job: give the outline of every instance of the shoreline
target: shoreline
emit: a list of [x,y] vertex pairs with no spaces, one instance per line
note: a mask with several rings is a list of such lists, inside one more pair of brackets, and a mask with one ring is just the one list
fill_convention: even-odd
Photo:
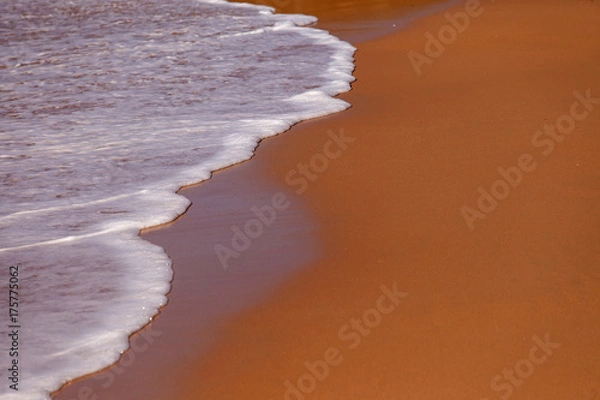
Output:
[[[531,398],[586,398],[600,372],[593,338],[598,336],[600,318],[596,305],[600,283],[594,270],[598,193],[591,178],[599,166],[593,155],[599,140],[588,133],[600,124],[600,109],[579,121],[570,137],[554,141],[553,154],[533,153],[531,141],[545,122],[553,123],[570,111],[574,92],[600,94],[600,82],[594,72],[600,58],[598,47],[598,5],[552,3],[490,4],[462,36],[446,47],[451,50],[423,65],[423,79],[419,79],[405,55],[412,50],[426,55],[423,32],[435,32],[447,22],[442,15],[427,17],[408,30],[369,43],[358,50],[355,89],[339,97],[354,105],[347,112],[298,124],[281,139],[262,141],[251,163],[243,163],[188,192],[199,210],[223,209],[223,192],[240,187],[241,195],[227,212],[243,211],[230,221],[238,225],[257,218],[251,205],[273,204],[273,194],[288,189],[287,199],[295,199],[286,178],[301,163],[317,165],[319,173],[301,194],[302,203],[283,224],[259,237],[240,257],[246,262],[274,253],[271,241],[291,233],[302,239],[301,250],[288,251],[271,265],[287,262],[310,249],[309,268],[292,269],[270,293],[270,299],[213,329],[206,337],[219,338],[201,358],[192,346],[187,358],[171,365],[167,349],[139,352],[124,378],[100,393],[108,398],[143,397],[140,387],[147,380],[160,382],[161,393],[151,398],[247,398],[248,392],[259,398],[279,398],[289,392],[289,397],[346,398],[464,398],[519,391]],[[520,155],[533,155],[519,184],[470,231],[461,213],[461,206],[476,207],[479,185],[490,187],[498,178],[496,169],[517,166]],[[219,223],[195,216],[193,208],[175,225],[147,234],[154,240],[170,243],[177,281],[178,265],[198,263],[193,251],[201,243],[203,227]],[[507,366],[531,364],[536,369],[517,385],[499,375],[500,390],[490,389],[490,382]],[[322,161],[329,132],[342,132],[354,141],[338,156],[328,157],[326,169]],[[231,266],[226,273],[239,273],[238,290],[262,280],[256,274]],[[169,366],[169,374],[133,371],[144,364]],[[550,29],[563,20],[582,23],[581,31],[569,25],[558,34]],[[182,301],[199,289],[183,279]],[[544,33],[545,40],[518,41],[523,30],[533,35]],[[259,176],[265,181],[260,190],[242,187]],[[195,327],[183,335],[188,344],[197,339]],[[230,225],[225,225],[220,243],[228,241]],[[523,362],[530,353],[543,362]],[[247,195],[257,195],[251,203],[239,201]],[[64,390],[73,393],[80,381]],[[223,277],[214,272],[213,284]],[[164,311],[155,322],[167,319]],[[304,223],[315,218],[319,225]],[[382,295],[396,291],[397,297]],[[493,61],[500,56],[502,67]],[[317,235],[321,244],[310,241]]]
[[[139,371],[132,371],[132,366],[137,363],[151,362],[156,364],[156,360],[166,355],[168,347],[156,349],[155,343],[164,335],[164,331],[156,328],[156,321],[164,317],[163,313],[169,307],[173,308],[173,287],[167,295],[169,302],[161,308],[151,322],[132,334],[129,339],[130,347],[118,362],[101,370],[75,379],[51,394],[51,398],[57,400],[66,399],[113,398],[140,387],[137,383],[146,377]],[[265,279],[258,278],[254,280],[254,293],[249,293],[246,298],[234,305],[225,306],[211,305],[217,311],[205,316],[204,324],[216,327],[252,306],[243,303],[251,298],[254,305],[267,300],[270,293],[305,265],[315,261],[322,252],[322,245],[316,238],[317,224],[313,223],[297,232],[289,228],[291,219],[303,224],[306,220],[316,220],[297,195],[285,187],[275,193],[295,201],[294,208],[289,212],[283,227],[274,232],[278,234],[284,231],[288,236],[284,241],[284,246],[292,251],[289,257],[283,257],[280,261],[288,264],[283,272],[275,270],[277,260],[270,256],[268,261],[271,265],[270,276]],[[164,230],[176,227],[181,228],[181,221],[186,221],[191,206],[198,207],[206,201],[218,209],[217,213],[222,219],[213,223],[224,226],[229,223],[238,222],[226,214],[240,214],[243,201],[223,206],[227,201],[217,193],[223,188],[218,187],[211,191],[206,189],[220,184],[219,180],[213,183],[214,177],[229,174],[232,170],[237,171],[237,176],[227,178],[235,181],[237,190],[240,181],[251,180],[253,186],[259,181],[272,192],[273,183],[268,183],[264,176],[257,176],[256,171],[252,170],[246,174],[242,172],[248,162],[256,159],[256,149],[251,159],[214,171],[209,179],[196,184],[187,185],[179,189],[178,194],[190,198],[185,194],[201,187],[203,200],[197,199],[179,216],[175,220],[156,226],[140,230],[140,236],[148,240],[145,236],[151,237],[156,233],[160,237]],[[313,27],[329,31],[335,37],[337,32],[347,34],[346,41],[351,38],[363,42],[379,37],[399,28],[393,27],[380,28],[382,21],[381,9],[374,13],[367,12],[371,3],[378,3],[378,0],[361,0],[353,3],[346,9],[352,12],[340,18],[335,18],[335,26],[327,25],[339,9],[348,6],[348,2],[336,1],[328,2],[333,12],[323,14],[320,4],[310,9],[319,13],[319,22]],[[402,21],[409,23],[418,17],[412,16],[406,21],[407,15],[413,15],[408,11],[418,3],[424,3],[419,7],[425,12],[432,12],[432,4],[438,0],[424,0],[416,2],[409,0],[395,0],[392,5],[386,4],[384,8],[393,13],[384,19],[391,21]],[[267,4],[260,1],[249,1],[254,4],[271,6],[279,13],[295,13],[288,6],[305,6],[305,0]],[[258,148],[269,139],[273,139],[287,133],[298,125],[329,118],[331,115],[305,120],[295,124],[285,132],[261,140],[256,147]],[[201,340],[195,340],[199,352],[208,349],[215,340],[208,331]],[[208,295],[203,299],[193,301],[210,303],[210,282],[214,282],[216,274],[207,273],[201,276],[208,282],[204,290]],[[235,198],[253,197],[257,188],[246,188],[244,194],[234,194]],[[157,393],[150,390],[137,390],[137,396],[146,398]],[[174,318],[176,324],[182,324],[182,311],[187,307],[180,307]],[[239,285],[240,279],[236,278],[227,284],[234,288]],[[202,218],[205,222],[215,220],[210,213]],[[174,277],[172,283],[178,278],[179,272],[174,265]],[[112,387],[118,379],[121,389],[116,390]],[[215,314],[226,319],[214,322]],[[366,11],[359,16],[355,14],[358,10]],[[145,352],[152,353],[153,349],[158,353],[148,356]],[[199,279],[198,274],[191,273],[195,280]],[[311,254],[305,255],[307,248],[311,248]],[[265,275],[264,270],[256,275]],[[181,291],[192,291],[189,287]],[[334,97],[342,98],[345,93]],[[193,226],[194,230],[204,229]],[[188,335],[187,342],[193,341]],[[159,326],[169,325],[170,321]],[[230,194],[232,188],[226,187]],[[271,252],[262,248],[262,252]],[[131,373],[132,381],[128,380]]]

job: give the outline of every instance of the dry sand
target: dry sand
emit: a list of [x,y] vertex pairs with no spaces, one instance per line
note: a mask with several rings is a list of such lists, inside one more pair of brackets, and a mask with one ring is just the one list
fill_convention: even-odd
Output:
[[[600,304],[600,159],[600,102],[576,105],[574,91],[600,100],[600,4],[596,1],[489,1],[472,10],[470,25],[438,56],[432,53],[418,77],[407,55],[411,50],[425,55],[426,33],[436,34],[447,22],[442,12],[419,21],[408,29],[358,46],[355,90],[342,96],[354,106],[342,114],[300,124],[280,137],[262,142],[254,160],[216,174],[210,182],[182,192],[195,203],[177,223],[144,236],[164,247],[174,260],[176,276],[169,304],[151,326],[156,335],[134,336],[139,351],[130,352],[129,363],[66,387],[55,399],[72,399],[82,392],[90,399],[484,399],[593,399],[600,390]],[[224,270],[214,252],[215,243],[232,248],[230,226],[242,227],[254,217],[251,207],[273,203],[280,206],[275,220]],[[477,215],[478,187],[502,197]],[[310,166],[305,191],[299,194],[299,163]],[[470,230],[460,210],[465,205],[478,217]],[[330,139],[343,134],[349,139],[340,152]],[[501,183],[500,167],[510,171],[513,186]],[[558,123],[567,135],[543,126]],[[466,2],[451,8],[450,13],[464,11]],[[398,297],[387,296],[396,284]]]

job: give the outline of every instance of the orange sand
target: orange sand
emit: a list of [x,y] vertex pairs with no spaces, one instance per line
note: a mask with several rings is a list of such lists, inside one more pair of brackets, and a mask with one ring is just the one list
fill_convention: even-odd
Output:
[[[600,99],[600,4],[596,1],[489,1],[481,3],[481,14],[470,19],[470,26],[417,76],[406,54],[411,51],[424,53],[426,31],[435,34],[448,22],[441,13],[424,19],[401,32],[358,46],[355,90],[341,97],[354,105],[344,113],[298,125],[278,139],[263,141],[253,161],[217,174],[213,180],[184,192],[195,204],[179,222],[145,236],[164,247],[174,260],[176,275],[169,305],[150,327],[163,333],[112,383],[91,378],[65,388],[55,399],[72,399],[86,386],[97,399],[482,399],[593,399],[600,386],[600,333],[599,198],[600,104],[575,105],[574,91]],[[251,205],[265,206],[280,191],[292,204],[223,271],[213,250],[215,244],[229,245],[231,225],[241,226],[253,217]],[[506,196],[469,229],[460,211],[464,205],[477,209],[478,187]],[[577,116],[573,132],[553,138],[536,133],[546,124],[569,123],[568,113]],[[312,164],[313,179],[299,195],[298,163]],[[327,132],[342,132],[354,141],[336,154]],[[511,170],[514,187],[499,183],[499,167]],[[395,286],[402,293],[395,303],[384,295]],[[249,309],[233,318],[226,316],[244,306]],[[512,167],[521,165],[521,179]],[[329,156],[326,169],[320,154]],[[451,13],[466,9],[461,3]]]

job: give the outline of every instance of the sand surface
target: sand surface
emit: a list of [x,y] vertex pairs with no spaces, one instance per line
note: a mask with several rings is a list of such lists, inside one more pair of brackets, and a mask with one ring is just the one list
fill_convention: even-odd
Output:
[[[600,162],[597,156],[600,146],[600,4],[596,1],[489,1],[472,8],[470,2],[456,4],[449,13],[470,11],[469,26],[441,48],[426,47],[427,35],[452,34],[443,12],[432,15],[395,34],[358,45],[354,90],[340,97],[354,105],[349,111],[298,125],[284,135],[263,142],[252,161],[216,174],[210,182],[181,192],[195,203],[180,221],[144,236],[165,248],[174,261],[175,279],[169,303],[149,329],[136,336],[127,363],[67,387],[55,399],[128,399],[511,399],[594,399],[600,394],[600,247]],[[215,253],[215,244],[233,249],[231,228],[247,226],[257,234],[248,246],[239,241],[237,256],[227,258],[226,269]],[[253,220],[260,220],[251,207],[260,208],[266,221],[261,232]],[[407,57],[410,51],[421,63],[417,69]]]

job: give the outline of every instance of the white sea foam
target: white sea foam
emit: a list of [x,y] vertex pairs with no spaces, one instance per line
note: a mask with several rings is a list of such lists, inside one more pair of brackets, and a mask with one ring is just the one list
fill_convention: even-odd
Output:
[[[46,399],[66,381],[100,369],[116,361],[128,345],[127,337],[148,322],[165,303],[172,276],[170,261],[162,249],[138,238],[138,230],[173,220],[185,211],[190,202],[174,192],[184,185],[208,179],[213,171],[250,158],[259,140],[283,131],[299,121],[347,109],[348,103],[330,97],[347,90],[352,78],[354,48],[325,32],[301,25],[313,24],[315,18],[301,15],[275,15],[270,8],[219,1],[172,0],[135,0],[124,2],[99,2],[95,0],[14,0],[0,3],[0,265],[2,282],[8,282],[8,266],[20,263],[20,383],[18,393],[7,388],[5,372],[0,391],[0,399]],[[2,369],[10,363],[7,340],[1,339],[0,359]],[[7,338],[7,324],[0,321],[0,336]],[[7,296],[0,297],[1,310],[7,310]]]

